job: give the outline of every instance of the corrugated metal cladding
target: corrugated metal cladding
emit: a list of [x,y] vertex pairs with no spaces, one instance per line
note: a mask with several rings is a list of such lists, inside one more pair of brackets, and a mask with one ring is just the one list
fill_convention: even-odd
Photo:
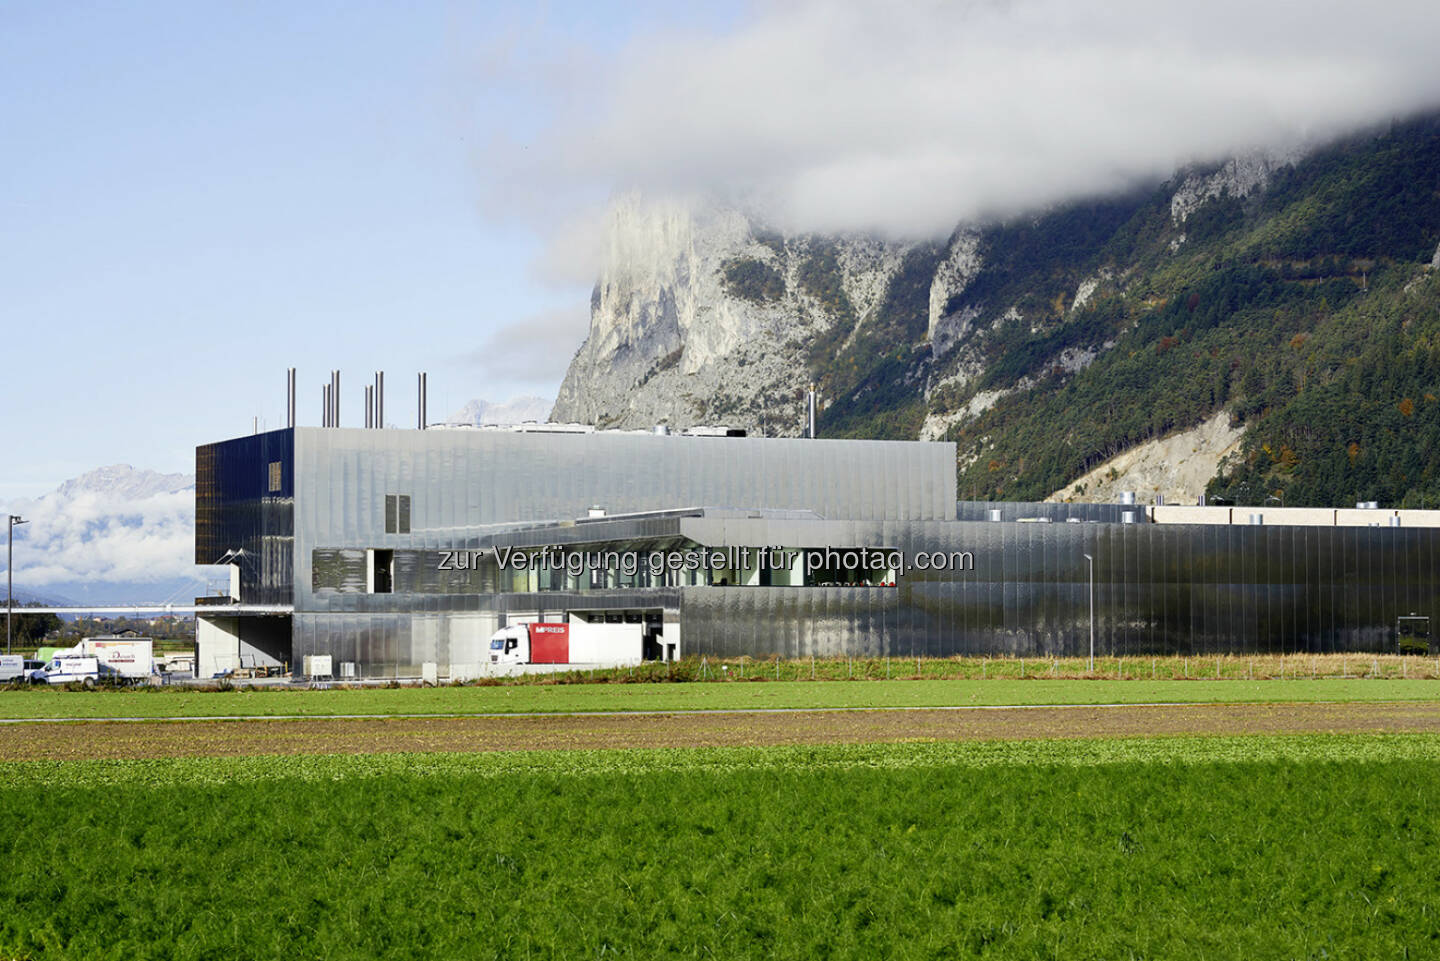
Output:
[[[591,506],[600,506],[611,514],[699,506],[811,510],[823,516],[876,520],[946,520],[955,512],[955,447],[948,443],[697,437],[610,433],[576,434],[436,430],[431,431],[295,428],[296,499],[296,609],[321,611],[330,605],[313,594],[312,550],[350,548],[453,548],[471,546],[478,535],[502,525],[584,517]],[[386,495],[408,495],[410,534],[386,533]]]
[[[1089,650],[1089,568],[1084,553],[1095,557],[1096,652],[1109,656],[1261,652],[1394,651],[1396,618],[1418,613],[1440,626],[1440,529],[992,523],[946,524],[821,524],[829,543],[898,547],[911,557],[917,552],[973,552],[974,571],[909,572],[894,587],[701,587],[681,588],[685,653],[727,656],[767,653],[795,656],[845,654],[950,656],[955,654],[1080,655]],[[802,525],[771,524],[769,530],[745,529],[745,522],[682,521],[684,531],[699,540],[796,546],[808,543]]]
[[[292,664],[310,652],[356,662],[365,676],[415,675],[424,661],[467,664],[483,656],[483,644],[510,613],[604,610],[661,614],[687,654],[1059,655],[1083,653],[1089,646],[1088,553],[1095,557],[1097,654],[1393,650],[1396,618],[1417,613],[1440,626],[1440,529],[1121,524],[1118,506],[959,503],[956,498],[953,444],[490,432],[356,430],[298,428],[198,448],[196,562],[211,563],[229,550],[241,550],[242,601],[294,604]],[[564,580],[551,580],[552,591],[504,594],[493,563],[441,570],[440,552],[501,546],[597,545],[647,551],[698,546],[894,548],[906,554],[971,552],[973,570],[907,571],[894,586],[633,586],[566,593]],[[584,520],[592,505],[616,514],[657,510],[646,516]],[[997,508],[1006,522],[981,521]],[[393,593],[371,593],[381,583],[393,584]],[[1040,516],[1056,523],[1015,523]]]
[[287,428],[196,448],[196,564],[214,564],[229,552],[242,552],[232,562],[239,565],[242,598],[246,603],[287,604],[294,602],[294,432]]

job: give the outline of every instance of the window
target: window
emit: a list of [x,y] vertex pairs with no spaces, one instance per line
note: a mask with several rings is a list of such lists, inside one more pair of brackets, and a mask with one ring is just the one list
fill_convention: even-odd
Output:
[[281,462],[270,462],[268,466],[268,492],[273,493],[280,492],[282,488],[282,466]]
[[387,494],[385,498],[385,533],[407,534],[411,532],[410,513],[410,495],[403,495]]
[[371,561],[369,575],[369,585],[371,593],[393,593],[393,585],[394,550],[376,549],[369,552]]

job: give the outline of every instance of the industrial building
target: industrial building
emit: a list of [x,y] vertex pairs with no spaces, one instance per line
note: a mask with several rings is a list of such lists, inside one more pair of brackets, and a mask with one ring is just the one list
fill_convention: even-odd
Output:
[[599,619],[643,625],[646,656],[1075,655],[1088,650],[1093,625],[1097,654],[1394,651],[1402,636],[1423,641],[1440,609],[1440,511],[1326,510],[956,502],[955,446],[947,443],[796,439],[611,431],[536,425],[526,429],[393,430],[295,426],[197,448],[196,563],[230,565],[229,596],[202,599],[197,624],[198,674],[251,665],[298,669],[305,655],[331,655],[339,673],[363,677],[469,677],[483,670],[489,637],[507,623]]

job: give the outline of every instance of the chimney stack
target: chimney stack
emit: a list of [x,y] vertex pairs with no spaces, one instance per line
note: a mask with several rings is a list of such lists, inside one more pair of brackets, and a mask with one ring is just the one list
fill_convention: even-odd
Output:
[[296,402],[296,368],[290,366],[287,370],[286,381],[286,428],[295,428]]

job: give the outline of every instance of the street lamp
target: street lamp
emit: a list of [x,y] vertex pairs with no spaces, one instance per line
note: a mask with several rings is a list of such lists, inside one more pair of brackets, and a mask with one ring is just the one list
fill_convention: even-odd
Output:
[[1090,626],[1089,673],[1094,673],[1095,622],[1095,604],[1094,559],[1089,553],[1083,555],[1089,564],[1089,602]]
[[7,629],[6,646],[7,655],[11,653],[12,639],[13,601],[13,531],[15,526],[26,523],[26,520],[16,515],[8,514],[7,548],[7,614],[6,625]]

